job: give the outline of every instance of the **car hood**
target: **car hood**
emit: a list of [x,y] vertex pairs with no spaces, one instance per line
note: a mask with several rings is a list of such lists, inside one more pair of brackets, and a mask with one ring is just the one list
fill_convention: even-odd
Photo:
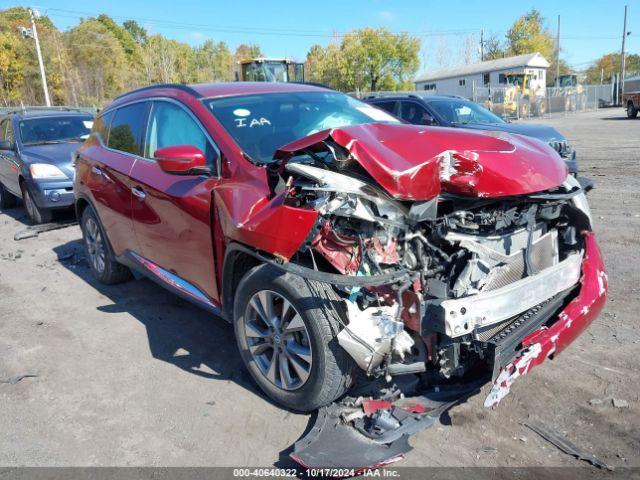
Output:
[[560,185],[567,177],[567,168],[555,151],[547,145],[524,136],[498,132],[477,132],[453,128],[430,127],[373,123],[326,130],[318,132],[283,146],[275,154],[274,159],[284,163],[297,154],[326,148],[328,144],[335,143],[347,150],[350,157],[354,160],[392,197],[402,200],[430,200],[443,191],[467,196],[492,197],[520,195],[547,190]]
[[478,130],[499,131],[518,134],[538,139],[547,143],[551,141],[564,141],[565,137],[553,127],[545,125],[534,124],[503,123],[505,124],[492,124],[488,125],[484,124],[465,124],[463,127]]
[[46,163],[55,165],[63,171],[69,178],[73,178],[73,166],[71,160],[71,153],[77,149],[82,144],[73,142],[75,143],[68,143],[41,145],[23,146],[20,151],[23,159],[28,163]]

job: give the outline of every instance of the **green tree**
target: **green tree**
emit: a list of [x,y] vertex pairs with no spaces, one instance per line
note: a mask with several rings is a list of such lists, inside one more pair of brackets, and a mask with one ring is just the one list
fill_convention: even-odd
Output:
[[128,31],[131,36],[136,43],[141,44],[146,42],[148,37],[146,29],[142,27],[134,20],[128,20],[123,23],[123,28]]
[[544,26],[545,20],[537,9],[533,9],[528,12],[516,20],[506,35],[507,45],[507,50],[509,55],[518,55],[539,52],[549,61],[553,60],[555,53],[555,42],[552,33]]
[[194,49],[194,57],[195,77],[194,82],[230,81],[233,79],[233,56],[226,43],[222,42],[215,43],[213,40],[206,40],[202,45]]
[[365,28],[351,32],[344,36],[339,46],[333,43],[325,48],[318,45],[313,45],[307,56],[308,75],[311,80],[318,81],[339,89],[348,90],[361,90],[396,89],[400,86],[405,87],[419,67],[420,40],[409,36],[405,33],[395,34],[384,28]]
[[72,71],[68,72],[77,86],[78,97],[81,103],[91,105],[102,105],[108,100],[121,93],[129,86],[126,81],[129,75],[131,67],[124,49],[118,38],[100,21],[92,19],[82,21],[65,34],[66,45],[73,65]]

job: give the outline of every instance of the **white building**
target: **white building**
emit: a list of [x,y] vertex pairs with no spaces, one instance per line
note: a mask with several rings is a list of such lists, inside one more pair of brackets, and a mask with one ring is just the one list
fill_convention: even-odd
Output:
[[506,73],[526,73],[530,75],[531,81],[531,88],[540,95],[544,95],[546,87],[546,71],[550,64],[539,52],[534,53],[503,58],[455,67],[429,71],[419,74],[414,81],[416,90],[435,94],[456,95],[462,96],[470,99],[473,98],[473,89],[505,86],[507,82]]

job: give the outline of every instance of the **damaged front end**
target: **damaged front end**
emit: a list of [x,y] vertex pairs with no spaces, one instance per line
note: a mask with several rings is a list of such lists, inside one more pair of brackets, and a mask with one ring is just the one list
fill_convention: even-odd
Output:
[[[548,147],[528,138],[502,135],[437,133],[432,129],[404,126],[364,125],[318,133],[279,149],[276,164],[269,166],[274,193],[284,195],[285,206],[317,212],[317,218],[305,241],[287,263],[289,269],[303,269],[311,278],[332,283],[345,302],[347,317],[336,339],[370,380],[390,384],[395,376],[415,373],[419,388],[412,388],[410,402],[401,389],[393,395],[374,393],[322,409],[320,423],[356,429],[343,435],[362,439],[362,445],[385,445],[374,460],[380,464],[406,451],[406,435],[431,424],[443,410],[474,392],[487,380],[496,381],[485,405],[495,407],[515,379],[568,344],[594,319],[604,303],[606,277],[591,227],[591,216],[582,189]],[[314,453],[331,444],[318,429],[297,445],[293,457],[307,466],[322,466],[330,460]],[[330,465],[358,467],[354,456],[335,454]]]

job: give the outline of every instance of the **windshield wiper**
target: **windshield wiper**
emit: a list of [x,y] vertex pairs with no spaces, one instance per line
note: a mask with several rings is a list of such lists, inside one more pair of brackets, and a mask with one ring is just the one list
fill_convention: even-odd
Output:
[[76,138],[70,138],[72,139],[56,140],[47,140],[35,142],[24,143],[25,146],[29,146],[46,145],[51,144],[72,143],[80,142],[84,141],[84,139]]

